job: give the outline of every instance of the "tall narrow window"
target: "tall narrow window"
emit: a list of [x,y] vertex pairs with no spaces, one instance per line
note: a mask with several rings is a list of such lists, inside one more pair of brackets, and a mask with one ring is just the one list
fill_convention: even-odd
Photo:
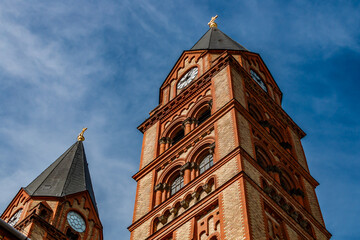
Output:
[[254,105],[250,104],[249,103],[248,107],[250,115],[258,122],[262,121],[262,116],[259,111]]
[[8,222],[9,225],[11,226],[15,226],[18,221],[19,221],[22,211],[22,209],[19,210],[12,216]]
[[176,133],[172,140],[172,145],[173,145],[180,141],[184,136],[184,130],[182,129]]
[[292,190],[290,182],[282,175],[281,174],[280,181],[281,185],[285,191],[290,192],[291,188]]
[[199,168],[200,174],[201,174],[207,170],[212,166],[213,166],[213,155],[211,154],[207,155],[200,163]]
[[211,111],[212,110],[208,109],[200,115],[198,119],[198,125],[202,124],[202,123],[208,119],[211,115]]
[[171,186],[171,195],[175,194],[178,191],[182,188],[184,184],[184,180],[182,176],[177,177],[172,183]]

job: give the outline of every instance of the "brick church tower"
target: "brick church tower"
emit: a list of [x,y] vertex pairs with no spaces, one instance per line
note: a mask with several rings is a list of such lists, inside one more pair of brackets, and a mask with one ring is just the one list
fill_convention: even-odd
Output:
[[133,222],[129,228],[132,240],[158,239],[163,240],[209,240],[272,239],[328,239],[332,236],[326,229],[315,191],[318,183],[310,174],[300,140],[306,135],[281,107],[282,93],[259,55],[248,50],[233,40],[218,29],[213,19],[209,24],[210,28],[190,50],[183,52],[160,88],[160,102],[150,115],[138,128],[144,135],[139,171],[133,177],[137,182],[137,188],[133,218]]
[[78,141],[74,144],[25,188],[22,187],[1,216],[0,223],[0,239],[6,239],[59,240],[103,240],[102,225],[99,217],[84,148],[82,141],[84,140],[83,134],[86,129],[83,129],[78,138]]

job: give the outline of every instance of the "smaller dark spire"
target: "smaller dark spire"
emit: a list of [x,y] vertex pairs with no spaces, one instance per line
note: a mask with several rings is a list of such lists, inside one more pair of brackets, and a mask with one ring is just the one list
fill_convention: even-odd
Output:
[[233,50],[248,51],[247,49],[232,39],[216,27],[210,27],[210,28],[200,39],[190,50]]
[[94,206],[97,212],[95,196],[92,185],[84,148],[82,141],[77,141],[64,153],[25,188],[27,193],[32,196],[42,196],[61,197],[85,191],[88,191]]

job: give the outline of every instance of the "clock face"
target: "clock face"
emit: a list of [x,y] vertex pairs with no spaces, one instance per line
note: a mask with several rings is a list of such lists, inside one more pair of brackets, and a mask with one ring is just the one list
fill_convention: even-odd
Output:
[[70,211],[67,215],[67,220],[69,224],[75,231],[80,232],[84,232],[86,227],[86,225],[84,219],[77,213],[73,211]]
[[177,85],[177,89],[181,89],[185,88],[197,75],[198,73],[198,69],[197,67],[193,67],[195,68],[190,69],[181,79],[178,83]]
[[22,209],[19,210],[12,216],[8,222],[9,225],[11,226],[15,226],[18,221],[19,221],[22,211]]
[[251,77],[252,77],[255,82],[257,82],[260,87],[266,92],[267,92],[267,88],[265,84],[261,78],[259,77],[257,73],[252,70],[250,70]]

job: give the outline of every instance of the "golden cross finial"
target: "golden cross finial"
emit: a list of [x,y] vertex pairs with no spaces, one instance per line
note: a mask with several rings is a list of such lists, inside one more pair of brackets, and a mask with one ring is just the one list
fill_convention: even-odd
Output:
[[210,22],[208,24],[210,28],[217,27],[217,23],[215,23],[216,18],[219,16],[217,14],[216,16],[211,18]]
[[83,128],[80,134],[78,135],[77,140],[80,141],[84,141],[85,139],[84,135],[83,137],[85,130],[86,132],[87,128]]

